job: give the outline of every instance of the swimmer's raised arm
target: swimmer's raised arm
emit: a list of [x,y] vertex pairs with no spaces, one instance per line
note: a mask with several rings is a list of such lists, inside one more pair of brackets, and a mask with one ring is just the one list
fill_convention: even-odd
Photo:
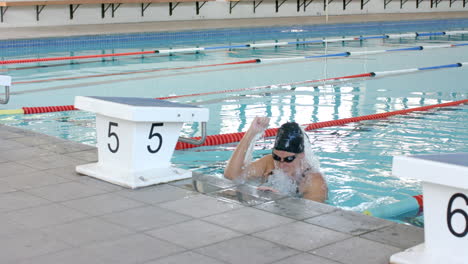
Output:
[[261,133],[268,127],[270,119],[267,117],[255,117],[250,126],[237,147],[234,152],[225,169],[224,174],[225,177],[232,180],[242,176],[246,169],[250,171],[254,170],[256,175],[263,176],[263,174],[265,162],[253,162],[247,169],[244,163],[246,153],[252,141],[258,133]]

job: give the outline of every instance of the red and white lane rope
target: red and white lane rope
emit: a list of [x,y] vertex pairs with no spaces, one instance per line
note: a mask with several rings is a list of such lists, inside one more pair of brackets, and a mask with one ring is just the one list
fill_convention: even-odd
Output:
[[[347,81],[355,79],[362,79],[377,78],[398,75],[413,73],[431,70],[435,70],[453,68],[457,68],[468,65],[467,61],[462,63],[455,63],[451,64],[426,67],[414,68],[390,71],[373,72],[329,78],[323,79],[309,80],[282,84],[261,86],[248,88],[244,88],[210,92],[171,96],[156,98],[154,99],[174,99],[178,98],[208,95],[226,93],[257,90],[285,86],[307,85],[320,84],[320,83],[325,84],[329,82],[336,82]],[[5,114],[30,114],[52,112],[76,110],[73,105],[66,105],[64,106],[56,106],[34,107],[22,107],[22,109],[8,110],[0,110],[0,115]]]
[[260,59],[261,58],[232,62],[191,66],[157,69],[153,69],[136,71],[100,74],[79,76],[55,78],[43,79],[38,80],[18,81],[12,83],[15,84],[21,84],[38,83],[69,80],[84,79],[102,77],[125,75],[134,74],[165,71],[178,70],[192,69],[212,67],[246,64],[269,63],[277,63],[279,62],[307,60],[313,59],[345,57],[380,54],[392,52],[418,51],[442,48],[451,48],[464,46],[468,46],[468,43],[460,43],[458,44],[432,45],[409,47],[385,50],[363,51],[350,51],[328,54],[323,55],[305,56],[280,58]]
[[344,38],[325,39],[302,41],[283,42],[261,43],[254,43],[235,45],[231,45],[207,47],[196,47],[172,49],[166,49],[146,51],[106,54],[100,54],[76,56],[48,57],[50,58],[34,58],[24,59],[6,60],[0,61],[0,65],[15,64],[29,63],[53,61],[71,60],[75,60],[95,58],[114,57],[129,56],[149,54],[169,54],[189,52],[195,52],[224,49],[245,48],[252,48],[275,47],[291,45],[311,44],[315,44],[350,41],[358,41],[370,39],[381,39],[404,38],[408,38],[428,36],[454,35],[467,34],[468,31],[447,31],[443,32],[419,32],[399,34],[387,34],[376,36],[342,37]]
[[[356,117],[327,121],[308,124],[304,125],[306,131],[309,131],[325,127],[338,126],[368,120],[375,120],[397,115],[401,115],[417,111],[426,111],[431,109],[468,104],[468,99],[455,101],[439,104],[419,107],[389,112],[375,114]],[[187,149],[202,146],[210,146],[238,142],[241,140],[245,133],[244,132],[223,134],[207,136],[205,142],[201,145],[193,145],[188,143],[178,142],[176,146],[176,150]],[[272,137],[276,135],[278,128],[270,128],[265,131],[264,137]],[[201,137],[195,137],[193,139],[197,140]]]

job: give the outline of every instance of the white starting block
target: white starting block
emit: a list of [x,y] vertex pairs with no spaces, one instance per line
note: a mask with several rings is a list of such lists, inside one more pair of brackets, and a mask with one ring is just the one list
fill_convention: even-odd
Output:
[[9,100],[9,96],[10,94],[9,89],[11,85],[11,76],[4,75],[0,75],[0,86],[4,86],[5,88],[5,90],[4,99],[0,99],[0,104],[7,104]]
[[468,152],[459,154],[429,155],[403,156],[394,157],[393,164],[393,174],[400,177],[420,179],[422,181],[424,205],[424,221],[425,243],[419,245],[391,256],[390,264],[438,264],[442,263],[453,264],[468,264]]
[[179,134],[184,122],[208,122],[209,114],[208,109],[194,106],[147,98],[109,97],[94,97],[76,96],[75,101],[75,107],[84,110],[96,113],[96,123],[98,158],[98,162],[75,167],[77,172],[126,187],[135,188],[192,177],[191,171],[176,168],[171,165],[170,161],[179,137]]

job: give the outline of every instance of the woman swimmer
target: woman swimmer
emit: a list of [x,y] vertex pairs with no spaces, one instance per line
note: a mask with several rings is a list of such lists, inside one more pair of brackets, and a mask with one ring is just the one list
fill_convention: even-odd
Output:
[[[324,202],[327,198],[328,188],[325,180],[322,174],[308,162],[304,150],[304,134],[298,124],[293,122],[289,122],[284,124],[279,128],[272,153],[261,158],[249,164],[244,164],[246,153],[251,143],[259,133],[262,133],[268,127],[269,121],[269,117],[256,117],[240,142],[229,161],[224,173],[225,177],[232,180],[237,179],[244,176],[247,179],[260,178],[265,181],[278,170],[287,175],[293,181],[297,184],[297,188],[296,192],[304,198],[319,202]],[[273,190],[270,188],[263,188],[263,190]]]

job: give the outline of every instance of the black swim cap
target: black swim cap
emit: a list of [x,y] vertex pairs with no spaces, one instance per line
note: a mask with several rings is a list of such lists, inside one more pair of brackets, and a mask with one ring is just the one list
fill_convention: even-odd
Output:
[[281,126],[278,130],[274,147],[274,149],[294,153],[300,153],[304,152],[304,135],[300,127],[297,123],[293,122],[287,122]]

